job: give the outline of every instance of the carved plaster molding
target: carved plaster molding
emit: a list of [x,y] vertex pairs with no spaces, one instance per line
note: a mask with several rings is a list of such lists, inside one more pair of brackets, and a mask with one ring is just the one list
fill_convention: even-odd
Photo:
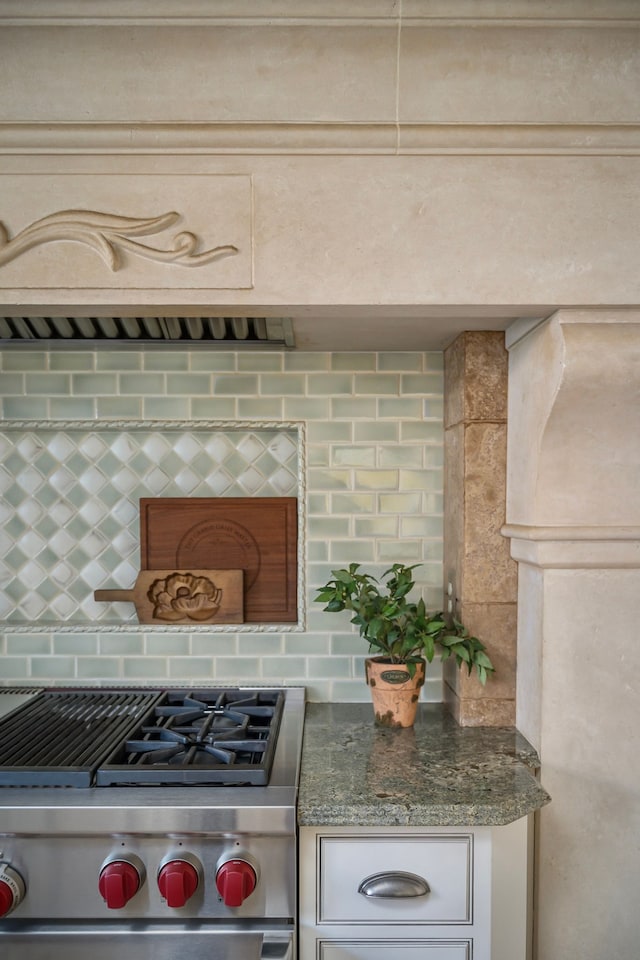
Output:
[[638,23],[636,0],[566,0],[556,9],[545,0],[409,0],[401,5],[385,0],[362,0],[349,4],[339,0],[271,0],[266,11],[264,0],[191,0],[186,10],[174,0],[129,0],[125,3],[110,0],[50,0],[3,0],[0,9],[0,22],[13,26],[72,25],[191,25],[260,25],[287,24],[338,25],[367,24],[392,26],[411,23],[445,26],[459,22],[483,25],[488,22],[512,27],[544,24],[599,25],[606,23],[633,25]]
[[447,123],[343,122],[321,121],[317,122],[145,123],[84,123],[64,122],[48,123],[12,122],[0,123],[0,155],[110,155],[162,154],[207,156],[224,155],[366,155],[556,156],[636,156],[640,154],[640,124],[616,122],[606,123]]
[[180,218],[180,213],[170,212],[154,218],[134,218],[88,210],[76,210],[68,209],[51,214],[34,222],[11,238],[4,224],[0,221],[0,268],[35,247],[52,242],[73,241],[89,246],[99,254],[112,271],[117,271],[123,264],[121,249],[143,258],[162,263],[173,263],[190,267],[202,266],[238,253],[238,246],[224,245],[197,252],[200,240],[193,232],[185,231],[175,234],[172,239],[172,246],[167,249],[140,243],[130,238],[157,234],[174,225]]
[[[637,428],[638,397],[640,393],[640,310],[619,308],[561,309],[513,344],[509,351],[509,391],[506,531],[510,537],[536,544],[538,553],[553,551],[547,544],[579,541],[586,555],[598,542],[614,542],[627,557],[640,527],[640,504],[637,481],[640,464],[640,435]],[[544,540],[541,530],[549,530]]]
[[606,527],[596,528],[571,526],[558,531],[557,539],[547,539],[549,528],[535,528],[524,525],[512,524],[502,527],[502,534],[510,538],[510,550],[512,558],[518,562],[542,569],[571,570],[584,569],[640,569],[640,527]]

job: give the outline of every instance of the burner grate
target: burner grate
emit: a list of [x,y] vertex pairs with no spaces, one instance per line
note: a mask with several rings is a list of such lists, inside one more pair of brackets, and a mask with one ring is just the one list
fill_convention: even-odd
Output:
[[268,783],[285,695],[280,691],[259,690],[251,692],[235,689],[222,691],[168,692],[159,704],[154,705],[137,729],[120,745],[97,771],[96,780],[97,785],[168,785],[172,784],[223,785],[264,785]]

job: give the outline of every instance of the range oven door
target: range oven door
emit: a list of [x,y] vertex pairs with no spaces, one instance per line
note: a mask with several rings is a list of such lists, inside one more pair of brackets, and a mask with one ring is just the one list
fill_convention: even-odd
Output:
[[185,924],[173,922],[166,925],[135,921],[130,924],[29,924],[28,928],[0,928],[0,955],[8,960],[113,960],[120,957],[129,960],[294,960],[294,937],[292,928],[249,931],[222,929],[211,924]]

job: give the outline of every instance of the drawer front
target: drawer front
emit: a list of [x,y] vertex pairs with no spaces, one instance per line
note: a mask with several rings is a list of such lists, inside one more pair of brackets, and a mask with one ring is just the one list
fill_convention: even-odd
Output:
[[[318,923],[345,924],[472,924],[473,835],[469,834],[434,836],[414,835],[388,837],[377,835],[341,836],[320,836],[318,853],[319,885]],[[416,896],[406,896],[411,890],[398,889],[395,873],[411,873],[426,881],[429,892]],[[390,874],[389,880],[367,885],[384,896],[367,896],[357,891],[363,881],[378,874]],[[404,896],[389,896],[394,892],[401,892]]]
[[402,960],[471,960],[471,941],[456,940],[443,942],[429,941],[354,941],[332,942],[324,941],[319,943],[319,960],[388,960],[392,956]]

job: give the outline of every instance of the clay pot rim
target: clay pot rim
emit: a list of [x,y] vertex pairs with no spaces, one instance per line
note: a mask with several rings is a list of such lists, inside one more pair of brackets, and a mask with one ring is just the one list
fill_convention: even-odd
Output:
[[426,658],[420,657],[410,658],[406,660],[395,660],[389,656],[379,655],[374,655],[366,658],[367,661],[378,663],[389,664],[399,668],[405,667],[409,663],[413,663],[418,664],[422,663],[426,664]]

